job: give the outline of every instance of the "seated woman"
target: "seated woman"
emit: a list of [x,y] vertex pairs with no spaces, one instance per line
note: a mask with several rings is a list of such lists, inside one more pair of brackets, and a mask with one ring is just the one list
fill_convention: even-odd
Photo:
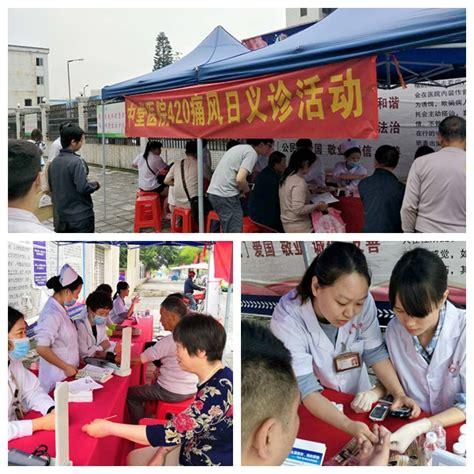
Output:
[[338,162],[334,167],[333,172],[333,180],[341,187],[347,186],[352,191],[357,191],[359,182],[366,177],[368,173],[365,167],[360,163],[361,151],[358,146],[347,145],[347,148],[344,152],[345,161]]
[[195,400],[189,408],[177,415],[165,425],[138,426],[114,423],[110,421],[98,419],[83,427],[83,431],[94,437],[100,438],[111,435],[118,436],[142,444],[155,446],[135,450],[130,453],[127,462],[130,465],[174,465],[225,466],[232,465],[233,385],[233,375],[231,370],[221,362],[227,336],[222,325],[212,317],[197,313],[191,313],[180,321],[173,331],[173,337],[176,343],[178,363],[182,369],[197,375],[199,379],[198,392]]
[[163,146],[161,142],[154,140],[149,140],[145,148],[144,152],[136,157],[132,164],[133,167],[138,168],[138,178],[139,190],[147,192],[154,192],[162,194],[166,197],[167,191],[164,183],[164,179],[169,169],[168,165],[163,160],[161,157],[161,151]]
[[[54,400],[42,389],[36,376],[24,367],[21,361],[27,354],[30,348],[29,339],[26,335],[26,323],[24,319],[24,315],[17,310],[9,306],[8,311],[8,418],[8,440],[28,436],[39,430],[55,430]],[[32,410],[41,412],[43,416],[30,420],[23,420],[23,414]]]
[[449,426],[462,422],[466,419],[466,311],[457,308],[447,300],[449,291],[448,287],[446,267],[440,257],[426,249],[417,248],[404,254],[394,267],[390,280],[389,291],[390,302],[396,316],[388,325],[386,333],[386,341],[390,356],[405,392],[418,403],[423,410],[432,414],[430,417],[405,425],[391,436],[391,448],[403,453],[416,437],[430,430],[436,425]]
[[79,318],[75,322],[78,334],[79,352],[81,359],[85,357],[94,357],[108,360],[114,363],[115,359],[114,351],[116,344],[115,342],[110,342],[107,336],[107,328],[106,323],[109,313],[113,306],[112,299],[106,292],[96,291],[87,296],[86,304],[83,308]]
[[[316,257],[305,272],[298,286],[280,299],[273,313],[270,327],[274,335],[291,351],[293,367],[297,380],[303,405],[314,416],[357,439],[360,444],[366,441],[375,442],[374,435],[365,423],[353,420],[337,410],[334,406],[321,392],[326,388],[355,395],[350,407],[356,412],[369,412],[372,406],[387,390],[393,397],[392,409],[407,406],[413,409],[412,417],[419,416],[420,409],[414,400],[409,398],[401,385],[384,344],[377,317],[377,308],[370,292],[371,276],[364,253],[355,244],[347,242],[332,242]],[[379,383],[374,386],[368,372],[370,366]]]
[[110,314],[110,318],[114,324],[120,324],[127,319],[130,319],[133,314],[135,305],[140,302],[139,296],[132,297],[131,304],[130,306],[126,306],[125,299],[129,294],[130,292],[128,283],[124,281],[117,282],[117,290],[113,298],[113,308]]
[[302,148],[297,150],[291,155],[289,163],[281,178],[279,192],[279,197],[281,213],[281,222],[286,233],[297,232],[302,232],[309,233],[313,231],[311,219],[311,213],[316,210],[321,211],[327,209],[327,204],[323,202],[319,202],[315,204],[310,202],[311,195],[304,177],[316,159],[316,155],[311,150]]

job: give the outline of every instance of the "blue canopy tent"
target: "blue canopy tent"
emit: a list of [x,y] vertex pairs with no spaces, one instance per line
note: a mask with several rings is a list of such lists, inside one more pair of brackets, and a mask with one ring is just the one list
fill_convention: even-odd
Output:
[[399,76],[392,54],[399,63],[399,67],[406,83],[425,82],[436,84],[435,80],[451,78],[464,78],[466,74],[466,9],[391,9],[358,8],[354,9],[338,9],[323,20],[283,41],[258,50],[251,51],[245,55],[203,65],[199,71],[199,83],[220,82],[271,74],[281,73],[364,56],[377,55],[377,72],[379,87],[392,88],[400,85]]
[[[103,162],[102,169],[103,181],[105,186],[105,115],[104,111],[105,101],[120,98],[131,95],[189,86],[198,83],[198,74],[199,68],[208,63],[248,53],[249,51],[244,45],[230,34],[222,26],[217,26],[195,49],[178,61],[163,68],[132,79],[109,86],[105,86],[102,90],[102,113],[103,121],[102,126]],[[198,179],[199,195],[203,196],[203,162],[202,141],[198,139]],[[200,199],[200,211],[199,228],[200,232],[204,232],[203,203]],[[104,185],[104,214],[106,218],[106,189]]]

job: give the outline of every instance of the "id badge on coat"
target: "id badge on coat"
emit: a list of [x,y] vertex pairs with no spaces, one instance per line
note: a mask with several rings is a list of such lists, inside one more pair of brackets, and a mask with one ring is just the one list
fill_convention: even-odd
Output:
[[335,369],[337,373],[346,371],[354,369],[361,367],[361,361],[360,356],[358,352],[346,352],[341,354],[340,354],[334,358]]

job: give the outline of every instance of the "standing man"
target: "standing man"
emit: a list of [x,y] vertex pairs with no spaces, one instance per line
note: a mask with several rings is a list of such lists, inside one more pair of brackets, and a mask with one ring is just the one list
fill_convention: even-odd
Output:
[[209,199],[214,209],[218,214],[223,232],[230,233],[241,233],[243,230],[243,213],[239,198],[240,195],[248,193],[250,189],[247,182],[247,178],[252,172],[256,163],[258,155],[268,156],[271,152],[273,148],[273,139],[248,139],[247,144],[237,145],[228,150],[220,160],[213,174],[208,191]]
[[193,311],[197,309],[196,301],[194,299],[193,294],[194,290],[196,290],[201,291],[205,289],[197,285],[193,282],[193,280],[195,276],[195,272],[191,270],[191,271],[188,272],[188,277],[185,281],[184,286],[184,294],[190,301],[190,306]]
[[48,174],[49,187],[51,191],[55,217],[55,231],[63,233],[68,232],[78,233],[95,231],[95,223],[93,205],[91,194],[100,188],[100,184],[96,182],[88,182],[86,166],[80,156],[76,152],[80,150],[85,140],[85,133],[78,125],[70,124],[61,130],[61,143],[63,148],[57,158],[50,164]]
[[50,229],[40,224],[39,220],[33,213],[37,208],[37,194],[41,188],[41,158],[42,152],[35,144],[24,140],[8,140],[8,232],[53,233]]
[[399,152],[395,147],[388,145],[382,145],[375,151],[374,169],[374,173],[360,182],[358,186],[359,192],[364,209],[364,223],[363,232],[379,232],[386,233],[390,232],[401,233],[402,231],[400,213],[405,190],[405,185],[399,181],[394,172],[399,160]]
[[419,157],[413,163],[408,176],[405,195],[402,206],[401,213],[402,228],[404,232],[453,232],[462,233],[466,232],[466,122],[464,118],[456,116],[446,117],[440,124],[437,139],[441,147],[440,151]]
[[279,187],[280,180],[287,166],[285,153],[277,151],[273,151],[268,159],[268,165],[257,176],[254,187],[250,194],[248,208],[250,218],[255,222],[270,228],[275,231],[283,233],[284,231],[280,218]]
[[[197,376],[189,372],[184,371],[179,365],[176,353],[176,344],[173,339],[173,335],[171,334],[163,338],[147,349],[133,362],[145,363],[158,360],[161,362],[159,374],[155,383],[129,387],[126,400],[132,424],[137,424],[139,420],[145,416],[145,401],[159,401],[176,402],[188,399],[195,395],[198,381]],[[187,308],[180,298],[173,296],[168,296],[160,305],[160,320],[165,330],[172,332],[181,319],[187,315]]]

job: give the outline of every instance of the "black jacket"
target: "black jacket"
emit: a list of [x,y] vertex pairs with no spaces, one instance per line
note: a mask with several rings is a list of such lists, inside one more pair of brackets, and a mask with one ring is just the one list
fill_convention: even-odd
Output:
[[76,222],[94,216],[93,205],[91,194],[98,189],[96,183],[92,183],[87,180],[87,173],[86,166],[80,156],[68,149],[62,149],[59,155],[53,160],[48,169],[48,176],[49,186],[52,193],[52,199],[56,214],[58,218],[61,222]]
[[400,212],[405,190],[405,185],[399,181],[393,173],[386,169],[376,168],[371,176],[364,179],[359,183],[358,187],[364,210],[364,232],[398,233],[402,232]]

